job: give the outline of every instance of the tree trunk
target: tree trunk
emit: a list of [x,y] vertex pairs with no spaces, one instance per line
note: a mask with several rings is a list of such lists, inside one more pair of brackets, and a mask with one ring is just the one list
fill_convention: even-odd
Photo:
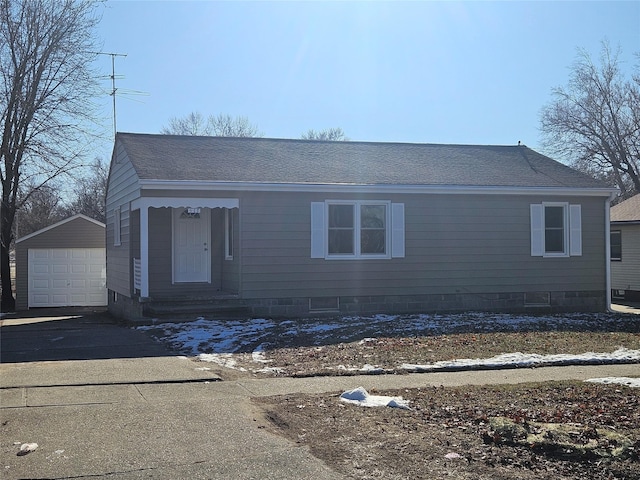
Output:
[[[10,234],[5,237],[4,227],[3,229],[2,236],[2,241],[0,247],[0,276],[2,288],[1,301],[1,306],[0,310],[3,312],[11,312],[15,311],[15,300],[13,296],[12,289],[9,249],[6,245],[10,245]],[[9,241],[5,244],[5,238]]]

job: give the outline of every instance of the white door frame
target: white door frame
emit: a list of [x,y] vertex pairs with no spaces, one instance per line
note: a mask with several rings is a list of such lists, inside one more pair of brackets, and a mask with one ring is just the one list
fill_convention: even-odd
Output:
[[[194,207],[172,208],[172,283],[211,283],[211,217],[209,208]],[[199,222],[201,229],[201,237],[196,243],[201,244],[202,251],[198,251],[198,246],[194,244],[195,249],[192,249],[188,254],[199,256],[201,261],[194,260],[205,268],[200,271],[193,271],[187,274],[183,277],[179,274],[177,266],[179,245],[177,240],[178,224],[181,220],[180,215],[189,208],[193,208],[194,211],[198,210],[198,217],[181,221],[190,222]]]

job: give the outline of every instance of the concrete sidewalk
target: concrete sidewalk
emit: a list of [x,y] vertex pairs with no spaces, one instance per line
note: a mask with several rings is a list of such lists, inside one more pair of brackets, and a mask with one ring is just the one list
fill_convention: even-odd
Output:
[[[237,479],[334,479],[343,478],[314,457],[306,449],[268,432],[266,422],[251,401],[251,397],[297,393],[336,393],[362,386],[367,389],[409,388],[436,385],[495,384],[575,379],[582,380],[594,377],[639,375],[639,365],[612,365],[395,375],[336,377],[249,379],[219,381],[207,371],[197,370],[200,364],[178,357],[1,364],[0,368],[1,462],[2,478],[13,479],[93,478],[134,479],[143,478],[166,479],[232,478]],[[17,456],[21,443],[38,443],[38,450],[24,456]]]

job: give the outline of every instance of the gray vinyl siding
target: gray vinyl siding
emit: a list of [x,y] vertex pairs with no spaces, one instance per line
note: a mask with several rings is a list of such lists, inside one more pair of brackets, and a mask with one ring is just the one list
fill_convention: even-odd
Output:
[[43,249],[62,248],[66,249],[77,248],[105,248],[105,228],[82,218],[77,218],[24,240],[16,243],[16,306],[18,310],[28,309],[28,249]]
[[622,261],[611,261],[611,289],[640,291],[640,224],[620,225],[622,224],[612,224],[611,230],[617,230],[621,231],[622,247]]
[[[605,291],[605,247],[604,200],[600,198],[549,197],[482,195],[387,194],[373,195],[274,193],[244,193],[241,205],[242,297],[247,298],[267,298],[380,295],[405,295],[467,293],[475,294],[538,291]],[[383,200],[405,204],[405,257],[379,260],[330,260],[310,258],[310,203],[328,200]],[[530,204],[543,201],[582,204],[583,256],[564,258],[531,257]]]
[[[107,288],[129,298],[132,293],[132,266],[130,216],[131,218],[130,202],[139,196],[138,178],[129,159],[117,142],[110,170],[106,203],[106,220],[107,270]],[[121,212],[121,241],[119,246],[114,245],[114,210],[119,207]]]

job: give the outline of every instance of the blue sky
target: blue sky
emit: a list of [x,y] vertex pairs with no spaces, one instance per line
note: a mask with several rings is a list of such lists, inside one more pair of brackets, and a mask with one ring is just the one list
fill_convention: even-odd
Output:
[[[170,118],[198,111],[205,115],[221,113],[246,116],[268,137],[297,138],[309,129],[341,127],[350,139],[360,141],[480,144],[517,144],[518,140],[533,148],[540,148],[539,117],[541,108],[551,100],[551,88],[566,85],[578,46],[587,50],[597,59],[603,38],[623,50],[622,60],[629,72],[639,59],[633,54],[640,51],[640,2],[552,1],[474,2],[320,2],[108,1],[98,33],[105,51],[128,55],[116,58],[117,89],[117,130],[157,134]],[[111,59],[100,56],[95,66],[106,75],[111,74]],[[100,101],[109,127],[112,100],[106,93]],[[147,95],[124,95],[125,91],[141,91]],[[109,79],[104,80],[105,93],[110,89]],[[110,144],[102,155],[109,158]]]

